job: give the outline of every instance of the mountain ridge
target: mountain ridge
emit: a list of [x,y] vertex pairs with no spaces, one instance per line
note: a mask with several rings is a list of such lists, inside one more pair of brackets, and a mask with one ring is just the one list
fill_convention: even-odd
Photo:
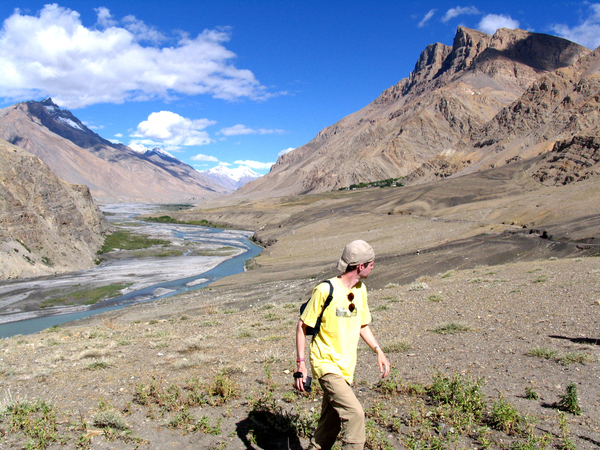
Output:
[[[433,176],[427,165],[452,167],[442,176],[451,176],[472,165],[479,150],[470,146],[471,135],[478,132],[503,109],[519,99],[534,82],[544,75],[572,65],[582,57],[590,54],[590,50],[561,38],[519,30],[500,29],[493,36],[459,26],[452,47],[438,43],[427,46],[419,58],[411,75],[387,89],[370,104],[320,131],[314,139],[293,151],[281,156],[267,175],[240,188],[235,196],[259,197],[313,193],[342,188],[354,184],[412,175],[411,182],[427,181]],[[422,171],[424,176],[416,176],[415,171]]]
[[101,203],[135,202],[148,203],[165,203],[184,200],[210,198],[228,194],[230,190],[214,183],[190,166],[174,158],[166,158],[155,155],[147,156],[139,153],[122,144],[115,144],[102,138],[87,127],[68,111],[60,109],[49,98],[41,102],[31,101],[17,104],[0,110],[0,138],[19,146],[39,157],[61,178],[68,182],[88,186],[95,200]]

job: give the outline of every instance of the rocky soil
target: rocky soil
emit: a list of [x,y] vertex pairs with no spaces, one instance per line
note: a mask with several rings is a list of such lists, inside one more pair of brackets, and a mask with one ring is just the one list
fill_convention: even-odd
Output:
[[[319,407],[318,394],[298,397],[291,387],[295,356],[293,331],[300,303],[316,280],[303,278],[238,287],[219,287],[176,298],[136,306],[30,336],[19,336],[1,341],[2,411],[15,402],[42,400],[55,409],[58,433],[67,445],[52,444],[49,448],[232,448],[300,448],[308,442],[301,425],[310,424]],[[394,393],[383,394],[374,356],[364,344],[360,347],[355,389],[370,418],[370,448],[406,448],[411,437],[426,431],[444,441],[444,448],[482,448],[486,436],[492,449],[526,442],[527,434],[507,433],[485,422],[461,434],[447,422],[447,436],[425,425],[435,408],[426,395],[410,392],[409,386],[431,386],[435,374],[475,381],[482,377],[487,415],[500,396],[530,420],[533,435],[549,440],[547,448],[558,448],[565,443],[564,429],[576,448],[591,449],[600,446],[600,392],[598,388],[600,309],[600,258],[590,257],[526,262],[449,271],[405,284],[396,283],[398,277],[376,263],[386,285],[370,289],[370,304],[374,320],[372,326],[393,366]],[[576,383],[581,415],[563,413],[554,407],[570,383]],[[2,446],[19,448],[27,442],[22,432],[14,431],[6,414],[0,425]],[[199,405],[186,400],[194,388],[205,396]],[[525,399],[528,388],[540,396],[534,400]]]

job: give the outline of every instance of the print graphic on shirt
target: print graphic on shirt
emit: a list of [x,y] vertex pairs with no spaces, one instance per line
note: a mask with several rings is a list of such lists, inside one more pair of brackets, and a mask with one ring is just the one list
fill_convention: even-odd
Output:
[[341,317],[353,317],[357,315],[357,311],[355,308],[353,312],[352,312],[347,308],[341,308],[339,306],[336,310],[336,316]]

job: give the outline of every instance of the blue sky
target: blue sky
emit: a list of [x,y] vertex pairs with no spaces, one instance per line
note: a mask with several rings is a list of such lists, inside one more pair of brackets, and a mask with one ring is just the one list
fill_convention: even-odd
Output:
[[423,48],[437,41],[451,46],[458,25],[492,33],[501,26],[563,36],[589,48],[600,46],[600,3],[581,1],[481,1],[475,2],[447,1],[261,1],[67,0],[57,3],[4,0],[0,6],[0,108],[22,101],[52,97],[58,105],[69,110],[104,138],[135,146],[160,147],[201,171],[223,163],[233,169],[243,163],[264,175],[282,152],[301,146],[314,138],[320,130],[370,103],[384,90],[409,75]]

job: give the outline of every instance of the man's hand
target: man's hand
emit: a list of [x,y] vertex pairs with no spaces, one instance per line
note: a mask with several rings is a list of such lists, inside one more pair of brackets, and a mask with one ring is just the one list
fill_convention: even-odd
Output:
[[[304,386],[305,381],[306,383],[307,375],[307,369],[305,365],[304,361],[302,361],[297,363],[297,371],[294,375],[294,387],[298,390],[303,392],[305,391]],[[301,377],[297,377],[297,374],[301,374]]]
[[382,379],[388,376],[390,372],[390,364],[388,359],[384,353],[380,348],[377,348],[377,360],[380,371],[382,375]]
[[379,346],[373,334],[373,333],[368,325],[364,325],[361,329],[360,334],[362,338],[365,342],[370,347],[377,353],[377,360],[379,368],[383,379],[389,375],[391,367],[389,361],[385,355],[383,351]]

